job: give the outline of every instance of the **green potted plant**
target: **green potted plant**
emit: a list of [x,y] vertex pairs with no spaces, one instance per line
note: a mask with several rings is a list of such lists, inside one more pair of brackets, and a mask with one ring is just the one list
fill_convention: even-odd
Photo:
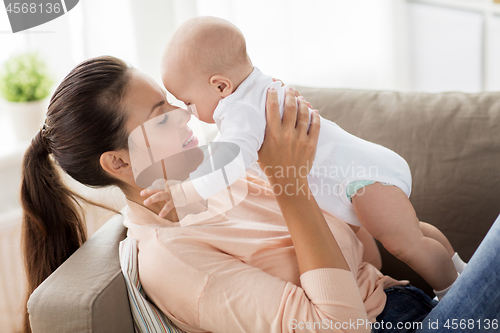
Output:
[[0,94],[6,100],[7,110],[12,121],[12,124],[19,140],[24,141],[28,140],[35,135],[44,119],[46,103],[45,99],[50,93],[53,81],[50,75],[46,64],[38,53],[30,52],[11,56],[4,64],[0,71]]

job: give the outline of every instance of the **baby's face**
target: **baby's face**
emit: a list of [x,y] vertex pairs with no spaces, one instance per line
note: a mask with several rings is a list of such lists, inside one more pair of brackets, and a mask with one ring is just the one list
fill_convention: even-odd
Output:
[[165,88],[177,98],[193,110],[195,115],[202,121],[208,123],[214,123],[213,116],[215,110],[221,98],[212,87],[207,80],[207,82],[199,78],[197,79],[190,79],[180,73],[175,73],[175,70],[164,74],[162,78]]

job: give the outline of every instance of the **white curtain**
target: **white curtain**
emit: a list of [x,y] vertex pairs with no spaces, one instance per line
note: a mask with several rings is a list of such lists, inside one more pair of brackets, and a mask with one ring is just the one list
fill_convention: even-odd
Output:
[[395,89],[401,86],[398,76],[397,50],[394,43],[397,31],[395,27],[395,0],[360,0],[352,1],[330,0],[278,0],[270,1],[262,0],[244,1],[224,0],[210,1],[198,0],[197,5],[197,14],[219,16],[232,22],[241,29],[246,38],[249,54],[255,66],[267,73],[288,83],[312,86],[381,89]]
[[[15,34],[0,34],[1,53],[0,63],[11,53],[27,48],[40,50],[49,60],[58,82],[80,61],[97,55],[108,54],[123,58],[159,80],[159,61],[162,50],[176,27],[187,18],[199,15],[212,15],[227,19],[237,25],[243,32],[246,38],[250,55],[255,65],[264,71],[289,83],[314,86],[386,89],[394,89],[402,86],[399,77],[402,71],[398,57],[400,49],[395,42],[400,29],[395,29],[396,20],[401,14],[394,11],[400,0],[360,0],[352,1],[330,0],[254,0],[250,1],[236,0],[84,0],[64,16],[28,31]],[[6,14],[2,13],[0,29],[9,30]]]
[[[135,42],[136,38],[132,13],[132,0],[108,0],[104,1],[92,0],[79,1],[77,6],[66,14],[50,22],[23,32],[12,34],[5,33],[0,34],[0,44],[2,48],[0,56],[0,62],[4,61],[9,55],[28,50],[38,50],[48,61],[58,83],[78,63],[89,57],[106,54],[113,55],[124,59],[134,64],[137,62],[137,53],[138,49]],[[0,29],[10,30],[5,11],[0,10]]]
[[7,214],[3,214],[0,219],[0,325],[2,332],[11,333],[21,328],[23,308],[22,301],[24,297],[24,290],[25,285],[24,281],[23,268],[21,257],[20,238],[21,229],[20,224],[21,211],[18,209]]
[[[500,13],[491,9],[491,0],[470,3],[459,0],[442,1],[396,0],[355,0],[351,1],[333,0],[175,0],[176,18],[184,19],[198,15],[210,15],[225,18],[239,27],[245,35],[250,56],[254,64],[265,72],[288,83],[308,86],[365,89],[439,92],[450,91],[478,92],[483,90],[496,91],[500,88]],[[176,19],[176,27],[181,19]]]
[[[92,0],[83,0],[70,12],[52,21],[24,32],[9,34],[10,28],[6,11],[0,7],[0,65],[11,55],[29,50],[38,51],[46,59],[53,74],[56,85],[78,63],[90,57],[107,54],[119,57],[139,67],[138,63],[143,60],[145,64],[152,63],[148,57],[141,58],[137,55],[148,53],[152,49],[141,50],[141,44],[138,45],[137,40],[151,42],[136,33],[141,29],[135,29],[134,6],[141,2],[137,0],[108,0],[104,1]],[[4,199],[0,211],[0,332],[11,333],[20,331],[24,312],[25,282],[20,248],[21,212],[19,205],[14,198],[7,207]],[[118,210],[125,205],[123,195],[115,190],[91,190],[73,183],[78,188],[78,192],[99,202],[103,202]],[[20,171],[22,153],[2,148],[0,152],[0,172],[6,174],[14,173],[14,178],[18,178],[18,172],[13,171],[15,163]],[[110,215],[108,211],[86,206],[85,212],[89,235],[96,231]],[[12,128],[8,123],[2,122],[4,129],[1,134],[2,146],[24,150],[24,146],[15,143]],[[10,194],[13,198],[18,192],[19,182],[14,182],[7,184],[1,183],[2,198]],[[4,104],[0,102],[0,120],[7,119]],[[8,159],[5,154],[14,154]]]

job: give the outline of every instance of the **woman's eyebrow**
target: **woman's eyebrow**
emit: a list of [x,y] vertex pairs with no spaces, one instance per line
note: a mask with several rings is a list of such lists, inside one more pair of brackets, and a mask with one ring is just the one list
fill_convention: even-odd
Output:
[[148,115],[148,119],[149,118],[156,108],[165,104],[165,100],[163,100],[154,105]]

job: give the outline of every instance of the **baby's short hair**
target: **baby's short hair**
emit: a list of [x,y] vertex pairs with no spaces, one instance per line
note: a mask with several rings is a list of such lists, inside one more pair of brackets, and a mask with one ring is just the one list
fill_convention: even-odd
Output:
[[182,61],[188,61],[190,63],[187,69],[193,71],[198,74],[208,75],[225,74],[246,65],[249,60],[246,49],[246,44],[244,36],[238,28],[231,23],[223,19],[214,17],[195,17],[183,23],[174,33],[171,40],[164,53],[164,57],[173,56]]

